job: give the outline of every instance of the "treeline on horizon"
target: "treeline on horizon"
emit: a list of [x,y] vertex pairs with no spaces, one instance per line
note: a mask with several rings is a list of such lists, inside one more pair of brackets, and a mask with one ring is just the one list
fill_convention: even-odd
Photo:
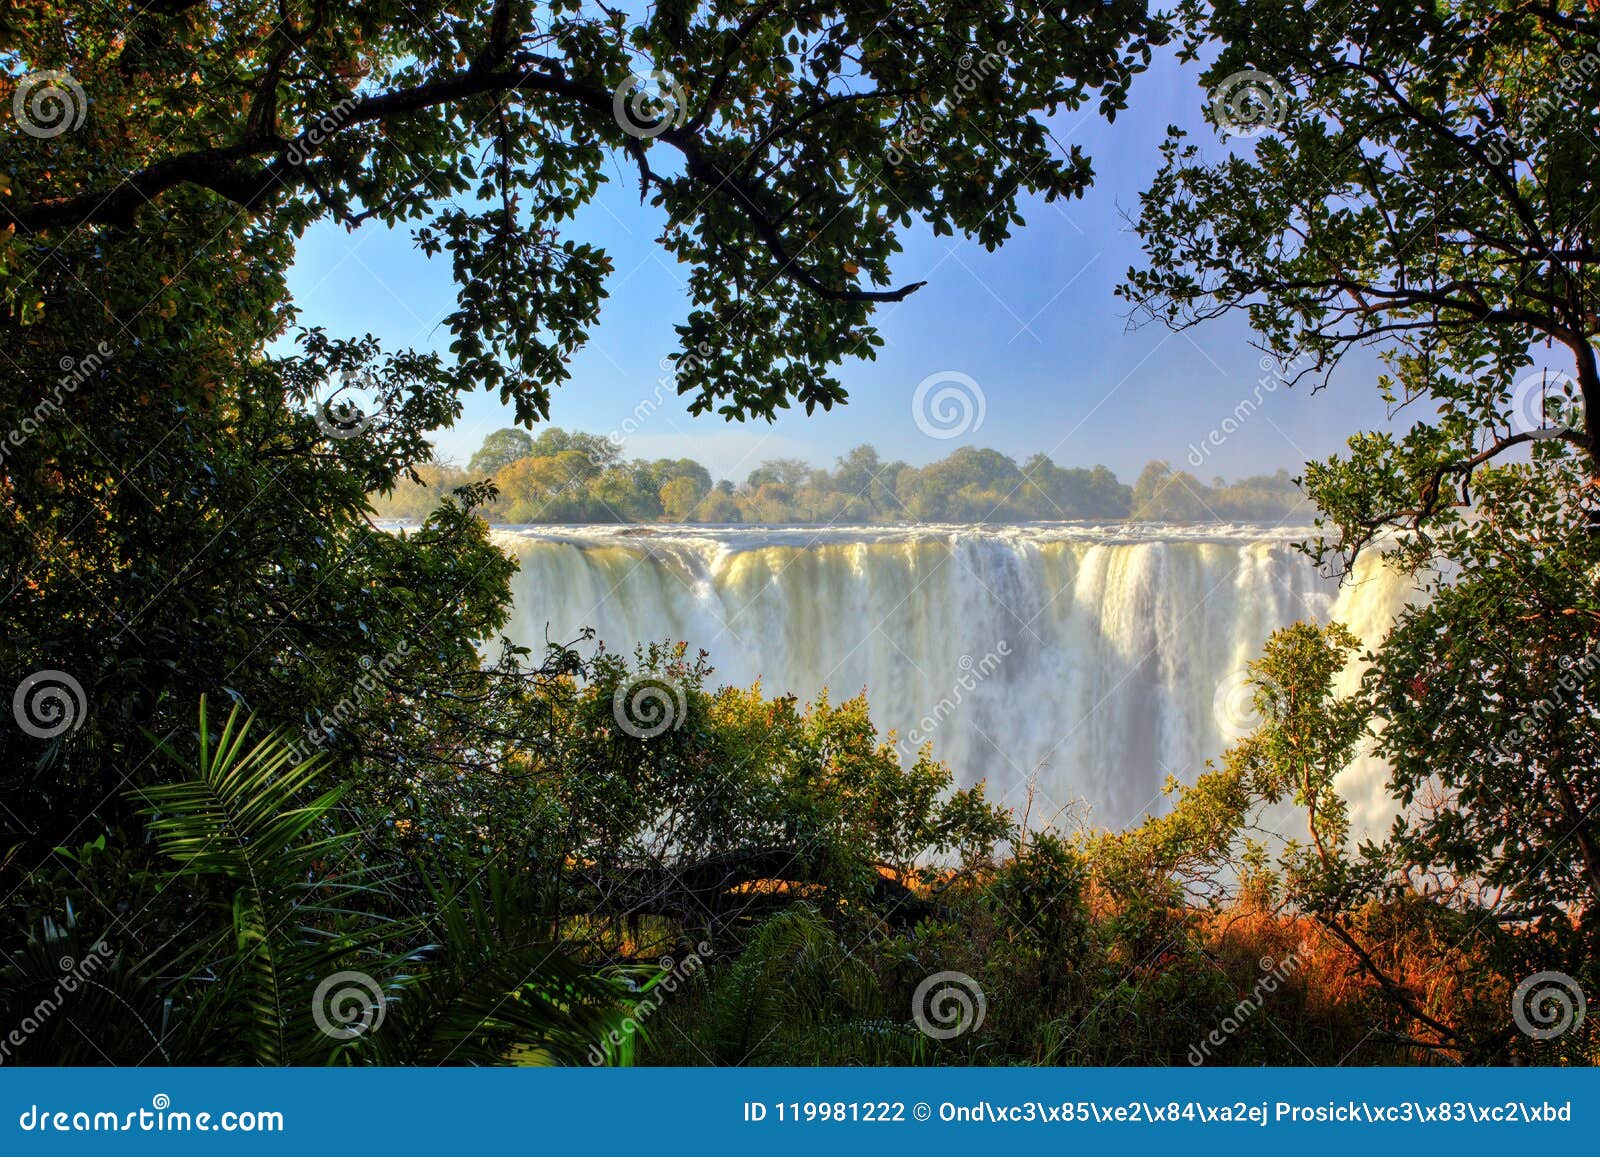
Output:
[[416,481],[401,481],[392,492],[372,496],[380,518],[420,520],[457,488],[488,479],[497,495],[480,509],[489,522],[513,524],[635,523],[764,524],[794,523],[993,522],[1098,519],[1175,522],[1278,521],[1312,512],[1288,471],[1208,484],[1161,461],[1150,461],[1131,487],[1104,466],[1066,469],[1040,452],[1021,463],[995,450],[964,447],[924,467],[882,459],[874,447],[863,443],[837,459],[831,471],[792,457],[761,461],[740,484],[714,478],[705,466],[691,458],[625,459],[618,444],[602,436],[549,427],[537,436],[510,427],[490,434],[464,468],[446,461],[418,466]]

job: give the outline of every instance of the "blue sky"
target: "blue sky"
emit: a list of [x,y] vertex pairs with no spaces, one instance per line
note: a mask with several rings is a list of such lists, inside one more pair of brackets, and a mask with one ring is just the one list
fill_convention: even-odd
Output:
[[[1096,185],[1082,201],[1023,204],[1027,224],[996,254],[958,238],[936,238],[925,230],[908,235],[894,271],[896,284],[927,279],[927,287],[878,313],[885,345],[875,362],[848,362],[840,372],[852,400],[830,413],[787,412],[775,422],[728,423],[718,416],[693,417],[669,389],[663,403],[631,422],[641,402],[660,394],[664,359],[675,347],[673,327],[688,311],[683,270],[653,242],[661,223],[659,212],[641,204],[625,169],[580,218],[579,233],[610,251],[615,267],[601,321],[552,404],[552,424],[604,434],[626,429],[625,454],[641,457],[694,456],[719,476],[741,479],[763,458],[800,457],[822,466],[853,445],[870,440],[885,457],[925,464],[963,445],[994,447],[1019,459],[1042,450],[1063,466],[1106,464],[1129,482],[1146,461],[1161,457],[1208,478],[1290,468],[1338,449],[1351,431],[1385,423],[1371,356],[1350,362],[1327,391],[1279,389],[1195,465],[1196,450],[1258,385],[1261,360],[1241,319],[1227,319],[1181,334],[1153,324],[1129,330],[1127,305],[1111,291],[1141,254],[1127,222],[1158,162],[1166,124],[1183,125],[1219,155],[1226,146],[1205,122],[1197,69],[1163,58],[1133,86],[1130,110],[1110,126],[1091,112],[1059,115],[1050,125],[1060,143],[1082,145],[1094,162]],[[290,281],[304,321],[347,336],[371,332],[389,348],[444,348],[449,337],[439,320],[454,306],[448,264],[421,256],[407,232],[369,225],[353,233],[324,223],[304,239]],[[985,402],[982,424],[954,438],[930,438],[913,419],[912,399],[920,381],[939,373],[965,374],[978,384]],[[435,438],[440,453],[464,462],[486,434],[511,420],[492,393],[469,398],[462,421]]]

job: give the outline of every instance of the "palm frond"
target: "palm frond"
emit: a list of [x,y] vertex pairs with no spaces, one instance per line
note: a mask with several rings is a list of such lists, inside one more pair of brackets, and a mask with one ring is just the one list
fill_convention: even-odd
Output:
[[823,1024],[870,1019],[878,1014],[879,993],[872,973],[843,947],[833,929],[813,908],[801,904],[773,916],[757,928],[735,964],[714,984],[708,1034],[716,1063],[738,1065],[761,1062],[764,1047],[783,1034]]
[[416,955],[419,968],[401,983],[387,1024],[367,1042],[382,1063],[423,1064],[576,1064],[591,1059],[612,1031],[623,1032],[630,1007],[626,985],[575,962],[549,935],[535,914],[538,906],[519,887],[523,877],[492,866],[462,887],[431,886],[435,914],[430,922],[438,943]]
[[0,1061],[11,1064],[58,1065],[148,1064],[170,1060],[163,1038],[164,1009],[160,994],[145,976],[145,958],[87,933],[69,906],[63,918],[46,920],[22,947],[6,954],[6,965],[0,969],[0,1020],[10,1031],[0,1046]]
[[287,739],[275,732],[251,742],[253,719],[235,705],[219,735],[212,737],[205,698],[201,699],[196,757],[190,762],[164,742],[161,749],[188,771],[184,779],[135,791],[158,849],[177,866],[177,873],[207,886],[224,918],[214,923],[213,940],[202,960],[186,975],[184,987],[198,993],[181,1024],[191,1058],[266,1064],[328,1063],[352,1042],[344,1036],[327,1033],[314,1014],[318,985],[324,977],[351,969],[354,959],[380,975],[396,970],[403,956],[382,949],[403,928],[373,915],[359,900],[372,871],[342,855],[351,837],[333,826],[333,809],[344,790],[338,787],[317,794],[312,785],[327,766],[319,754],[297,765]]

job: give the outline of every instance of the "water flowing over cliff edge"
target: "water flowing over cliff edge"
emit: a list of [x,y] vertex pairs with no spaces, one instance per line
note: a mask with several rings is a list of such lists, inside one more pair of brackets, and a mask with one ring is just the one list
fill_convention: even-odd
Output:
[[[1305,618],[1341,620],[1369,643],[1379,637],[1410,592],[1409,582],[1367,559],[1341,587],[1291,547],[1306,531],[1239,526],[927,526],[899,528],[544,527],[496,530],[496,540],[520,561],[510,635],[534,646],[593,627],[609,649],[630,653],[637,642],[670,638],[710,652],[718,684],[761,681],[767,693],[792,692],[807,700],[825,686],[836,701],[866,688],[879,729],[897,729],[904,752],[929,739],[963,784],[987,778],[992,797],[1020,806],[1029,778],[1037,779],[1036,818],[1081,800],[1095,824],[1121,826],[1162,807],[1158,788],[1170,773],[1188,781],[1253,721],[1242,669],[1273,629]],[[1381,769],[1365,761],[1343,777],[1358,827],[1380,824],[1388,811],[1381,797]]]

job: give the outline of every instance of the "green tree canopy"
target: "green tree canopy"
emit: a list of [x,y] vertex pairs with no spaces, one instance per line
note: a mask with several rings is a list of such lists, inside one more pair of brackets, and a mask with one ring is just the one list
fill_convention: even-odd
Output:
[[533,437],[524,430],[513,428],[504,428],[496,431],[487,436],[482,444],[469,461],[467,469],[470,474],[486,476],[494,474],[517,460],[532,456],[535,450]]
[[[50,850],[78,823],[116,822],[122,779],[158,776],[145,734],[186,725],[198,693],[232,694],[272,725],[311,725],[404,640],[411,656],[329,739],[354,759],[383,749],[392,766],[425,735],[469,729],[482,646],[506,619],[510,568],[472,516],[490,494],[476,487],[451,496],[419,535],[374,533],[366,497],[423,477],[430,433],[456,421],[468,391],[495,390],[524,425],[541,417],[603,306],[612,261],[573,221],[618,170],[661,215],[663,247],[691,270],[677,379],[694,408],[740,417],[842,400],[832,366],[873,352],[872,308],[915,290],[890,279],[900,232],[920,222],[995,246],[1011,234],[1024,196],[1078,196],[1092,179],[1087,157],[1053,147],[1042,118],[1089,105],[1111,116],[1165,28],[1138,4],[1067,6],[726,3],[668,6],[633,21],[600,5],[502,0],[481,5],[288,0],[268,13],[239,2],[13,7],[0,18],[0,105],[13,117],[0,146],[0,428],[18,433],[0,460],[0,559],[8,629],[0,650],[6,672],[66,671],[86,703],[73,729],[43,737],[7,728],[0,749],[7,796],[40,827],[4,815],[5,845]],[[456,282],[443,355],[400,350],[302,325],[284,283],[298,240],[317,223],[405,230]],[[539,478],[525,504],[537,515],[658,517],[660,499],[603,437],[568,435],[532,448],[559,463],[561,477]],[[973,56],[993,60],[968,111],[884,168],[892,146],[947,98]],[[457,479],[428,466],[429,497],[444,496]],[[524,655],[499,673],[515,688]]]
[[[1041,117],[1091,104],[1111,116],[1166,27],[1141,4],[868,3],[726,2],[660,6],[638,21],[600,4],[498,0],[491,4],[296,2],[266,18],[242,2],[45,6],[9,13],[0,44],[16,61],[4,97],[22,74],[53,70],[73,77],[88,113],[79,130],[9,143],[0,219],[11,225],[5,294],[30,315],[49,301],[34,278],[80,275],[111,230],[196,235],[195,213],[242,221],[274,257],[257,287],[270,296],[294,238],[316,220],[410,228],[424,252],[447,259],[459,291],[444,382],[451,391],[496,388],[522,421],[547,416],[550,396],[598,315],[612,263],[603,250],[573,232],[572,217],[625,162],[643,198],[661,210],[663,247],[689,266],[690,313],[680,327],[679,387],[697,411],[766,415],[793,400],[827,408],[845,396],[830,367],[881,343],[869,319],[875,304],[905,298],[917,284],[894,285],[890,265],[902,229],[918,221],[995,246],[1011,235],[1022,195],[1079,196],[1092,179],[1086,156],[1054,146]],[[963,116],[941,116],[943,102],[960,92]],[[941,126],[901,144],[929,117]]]
[[[1319,844],[1321,868],[1297,872],[1299,900],[1327,918],[1429,1046],[1490,1057],[1513,1029],[1447,1022],[1379,956],[1380,930],[1352,931],[1346,917],[1370,899],[1417,904],[1441,958],[1483,950],[1512,978],[1550,968],[1589,978],[1600,926],[1600,773],[1592,745],[1600,727],[1600,534],[1600,434],[1596,339],[1600,332],[1600,159],[1593,142],[1600,91],[1600,27],[1590,3],[1462,0],[1419,6],[1231,1],[1185,5],[1192,54],[1208,39],[1220,48],[1204,73],[1220,129],[1261,134],[1221,153],[1175,132],[1137,223],[1148,254],[1122,291],[1149,314],[1181,328],[1241,312],[1293,380],[1323,382],[1351,349],[1376,343],[1388,365],[1377,386],[1403,428],[1356,435],[1345,454],[1307,465],[1305,487],[1324,514],[1312,554],[1346,564],[1370,547],[1413,575],[1427,598],[1405,614],[1375,653],[1358,696],[1307,712],[1308,727],[1332,727],[1355,716],[1372,723],[1372,748],[1391,768],[1390,793],[1403,811],[1387,837],[1357,851]],[[1287,783],[1307,774],[1305,755],[1280,746],[1270,760]],[[1269,683],[1290,669],[1269,654]]]
[[[838,460],[834,470],[815,468],[801,459],[777,459],[760,464],[738,488],[726,480],[714,485],[708,468],[692,459],[623,460],[613,442],[551,427],[532,442],[532,452],[501,467],[490,479],[497,493],[479,507],[489,520],[516,523],[707,522],[847,524],[916,521],[1046,521],[1131,518],[1167,522],[1246,521],[1305,524],[1313,513],[1288,471],[1208,485],[1163,463],[1150,463],[1132,489],[1105,467],[1065,468],[1036,453],[1020,469],[1011,457],[990,449],[962,448],[924,467],[883,462],[872,445],[857,446]],[[374,500],[380,515],[418,520],[446,500],[455,487],[481,480],[474,472],[429,464],[416,469],[416,480]],[[498,451],[502,441],[493,434],[473,462]]]

